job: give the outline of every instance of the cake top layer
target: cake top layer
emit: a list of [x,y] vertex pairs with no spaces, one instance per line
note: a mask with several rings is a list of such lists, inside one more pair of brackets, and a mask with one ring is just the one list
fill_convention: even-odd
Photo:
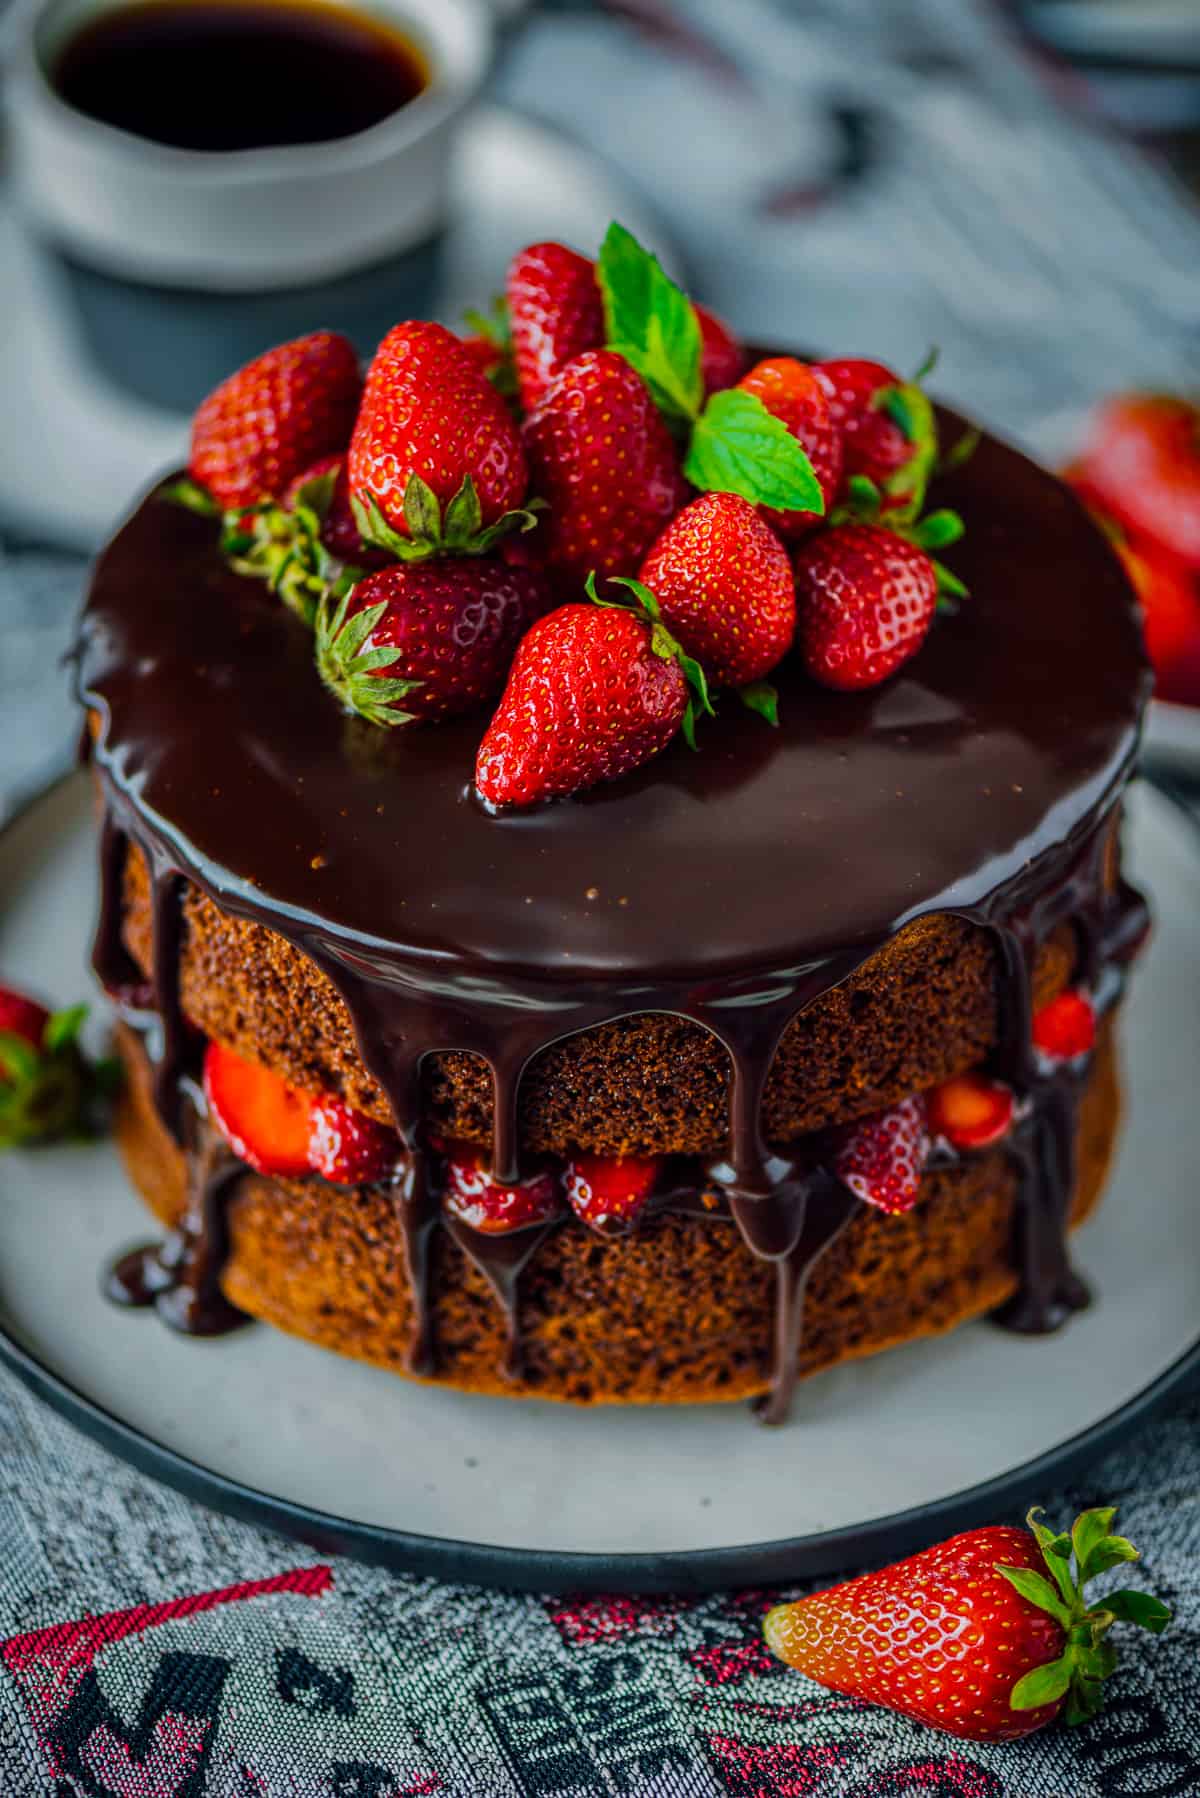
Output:
[[[469,788],[486,714],[387,732],[340,712],[314,673],[310,631],[259,582],[233,574],[220,558],[215,523],[147,497],[99,559],[83,626],[79,691],[102,717],[97,760],[180,868],[233,910],[380,946],[436,983],[437,970],[517,971],[545,981],[618,983],[627,1001],[639,984],[782,970],[880,942],[918,913],[981,906],[1041,853],[1083,829],[1112,797],[1130,768],[1149,684],[1133,598],[1117,560],[1070,491],[1015,451],[986,437],[971,460],[932,485],[930,503],[960,511],[967,531],[950,558],[971,594],[891,681],[856,694],[819,688],[793,657],[778,668],[779,729],[722,698],[722,719],[691,752],[681,739],[625,778],[531,810],[489,816]],[[943,438],[953,443],[962,423],[943,413]]]

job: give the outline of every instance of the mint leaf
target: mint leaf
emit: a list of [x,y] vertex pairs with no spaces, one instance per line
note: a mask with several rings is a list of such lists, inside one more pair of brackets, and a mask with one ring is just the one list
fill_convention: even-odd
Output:
[[702,491],[735,492],[751,502],[783,511],[809,511],[823,516],[825,509],[823,494],[807,453],[784,424],[767,411],[759,398],[737,387],[714,393],[695,427],[683,471],[690,482]]
[[658,406],[670,418],[694,419],[702,402],[701,358],[702,342],[699,323],[690,300],[625,228],[614,221],[609,227],[597,263],[597,277],[603,299],[607,345],[627,360],[646,382]]

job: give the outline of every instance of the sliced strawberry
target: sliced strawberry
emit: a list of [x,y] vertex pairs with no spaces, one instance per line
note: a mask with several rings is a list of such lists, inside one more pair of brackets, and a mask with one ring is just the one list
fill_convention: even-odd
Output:
[[846,1127],[841,1133],[834,1159],[834,1171],[838,1179],[859,1198],[887,1212],[897,1214],[910,1211],[917,1202],[922,1175],[931,1145],[924,1099],[914,1096],[887,1110]]
[[324,1095],[312,1105],[309,1117],[308,1156],[310,1168],[332,1182],[348,1185],[363,1184],[381,1180],[394,1168],[400,1153],[399,1140],[395,1132],[331,1095]]
[[564,1181],[566,1197],[579,1218],[590,1225],[603,1225],[611,1220],[626,1224],[634,1222],[660,1181],[665,1157],[638,1157],[614,1158],[577,1152],[567,1163]]
[[1014,1094],[1007,1085],[973,1074],[967,1074],[945,1082],[930,1093],[927,1100],[929,1129],[934,1137],[943,1138],[955,1148],[965,1150],[982,1148],[1001,1140],[1011,1128],[1015,1109]]
[[1096,1037],[1096,1020],[1094,1007],[1088,995],[1079,988],[1061,994],[1038,1011],[1034,1017],[1032,1035],[1035,1048],[1049,1060],[1056,1062],[1072,1060],[1089,1053],[1094,1048]]
[[559,1184],[554,1174],[545,1170],[529,1176],[514,1185],[495,1184],[488,1173],[486,1151],[470,1143],[452,1142],[445,1146],[446,1163],[443,1208],[476,1231],[498,1234],[539,1223],[553,1216],[560,1208]]
[[240,1056],[221,1043],[211,1041],[206,1050],[202,1079],[210,1118],[235,1154],[257,1173],[294,1176],[308,1172],[312,1100],[267,1069]]

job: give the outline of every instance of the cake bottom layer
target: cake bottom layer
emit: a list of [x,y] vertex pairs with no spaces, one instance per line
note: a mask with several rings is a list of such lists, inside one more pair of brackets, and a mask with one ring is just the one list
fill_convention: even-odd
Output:
[[[753,1256],[728,1218],[666,1213],[620,1239],[600,1238],[571,1217],[542,1242],[521,1276],[518,1309],[522,1354],[519,1376],[507,1373],[508,1323],[494,1290],[448,1232],[438,1232],[431,1291],[438,1383],[479,1392],[590,1403],[704,1402],[753,1396],[769,1389],[775,1269]],[[1018,1179],[1010,1156],[1000,1147],[925,1173],[917,1208],[898,1218],[864,1206],[818,1262],[809,1281],[801,1351],[801,1376],[954,1327],[999,1305],[1014,1292],[1013,1243]],[[228,1207],[229,1251],[220,1282],[227,1300],[250,1316],[334,1350],[406,1374],[414,1306],[391,1197],[379,1188],[341,1188],[316,1179],[273,1179],[246,1173]],[[186,1166],[154,1109],[148,1059],[137,1036],[122,1029],[119,1045],[130,1076],[118,1123],[119,1143],[132,1181],[161,1222],[174,1227],[186,1208]],[[1083,1221],[1100,1197],[1115,1142],[1121,1105],[1112,1017],[1105,1021],[1079,1104],[1072,1224]]]

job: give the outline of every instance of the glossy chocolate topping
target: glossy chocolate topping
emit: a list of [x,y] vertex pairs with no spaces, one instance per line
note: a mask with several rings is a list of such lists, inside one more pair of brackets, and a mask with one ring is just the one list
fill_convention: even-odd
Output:
[[[1003,1031],[996,1069],[1030,1100],[1030,1124],[1015,1146],[1023,1170],[1018,1327],[1046,1328],[1080,1300],[1064,1252],[1074,1094],[1041,1079],[1030,1050],[1030,972],[1040,943],[1066,917],[1078,923],[1092,986],[1122,958],[1143,917],[1134,895],[1105,895],[1101,863],[1109,818],[1131,770],[1149,681],[1133,597],[1118,562],[1070,492],[1015,452],[986,438],[969,464],[935,485],[930,504],[956,506],[968,530],[949,558],[972,593],[895,679],[859,696],[824,693],[794,664],[779,669],[779,731],[726,700],[692,755],[680,741],[631,777],[530,813],[489,817],[469,794],[476,746],[487,718],[385,732],[342,714],[314,674],[310,634],[265,588],[222,567],[213,524],[149,497],[100,558],[81,632],[78,691],[101,720],[94,752],[109,806],[102,861],[106,890],[96,965],[109,986],[122,985],[117,874],[121,840],[135,838],[150,859],[155,905],[155,1003],[163,1024],[159,1103],[172,1126],[188,1037],[177,1000],[179,877],[194,881],[221,906],[279,929],[328,973],[347,1003],[364,1061],[386,1091],[409,1155],[395,1199],[419,1312],[414,1364],[432,1366],[424,1272],[440,1206],[420,1130],[420,1059],[436,1049],[473,1049],[492,1065],[496,1098],[492,1169],[506,1181],[518,1175],[517,1106],[522,1067],[551,1041],[608,1018],[641,1011],[677,1011],[710,1029],[729,1049],[732,1071],[728,1159],[706,1171],[753,1251],[779,1265],[774,1412],[780,1411],[795,1368],[804,1277],[853,1210],[820,1169],[801,1172],[760,1139],[760,1099],[775,1048],[790,1019],[920,914],[951,910],[994,931],[1002,972]],[[488,1277],[512,1315],[524,1246],[486,1252]],[[953,443],[962,422],[942,415],[943,438]]]
[[680,740],[634,775],[556,805],[493,819],[468,794],[483,717],[389,733],[345,717],[316,680],[308,631],[259,584],[222,567],[212,524],[153,498],[142,505],[100,559],[85,620],[80,688],[105,716],[99,764],[178,849],[179,858],[225,898],[313,919],[323,936],[370,938],[426,979],[519,970],[574,986],[591,974],[632,996],[642,978],[697,979],[792,966],[845,946],[877,944],[914,912],[978,900],[1094,810],[1128,766],[1144,694],[1139,631],[1122,570],[1072,494],[1010,449],[986,439],[967,466],[936,487],[930,503],[957,506],[968,532],[949,557],[972,591],[957,617],[939,619],[922,651],[895,679],[857,697],[823,692],[796,665],[778,670],[781,726],[777,733],[727,699],[693,755]]

